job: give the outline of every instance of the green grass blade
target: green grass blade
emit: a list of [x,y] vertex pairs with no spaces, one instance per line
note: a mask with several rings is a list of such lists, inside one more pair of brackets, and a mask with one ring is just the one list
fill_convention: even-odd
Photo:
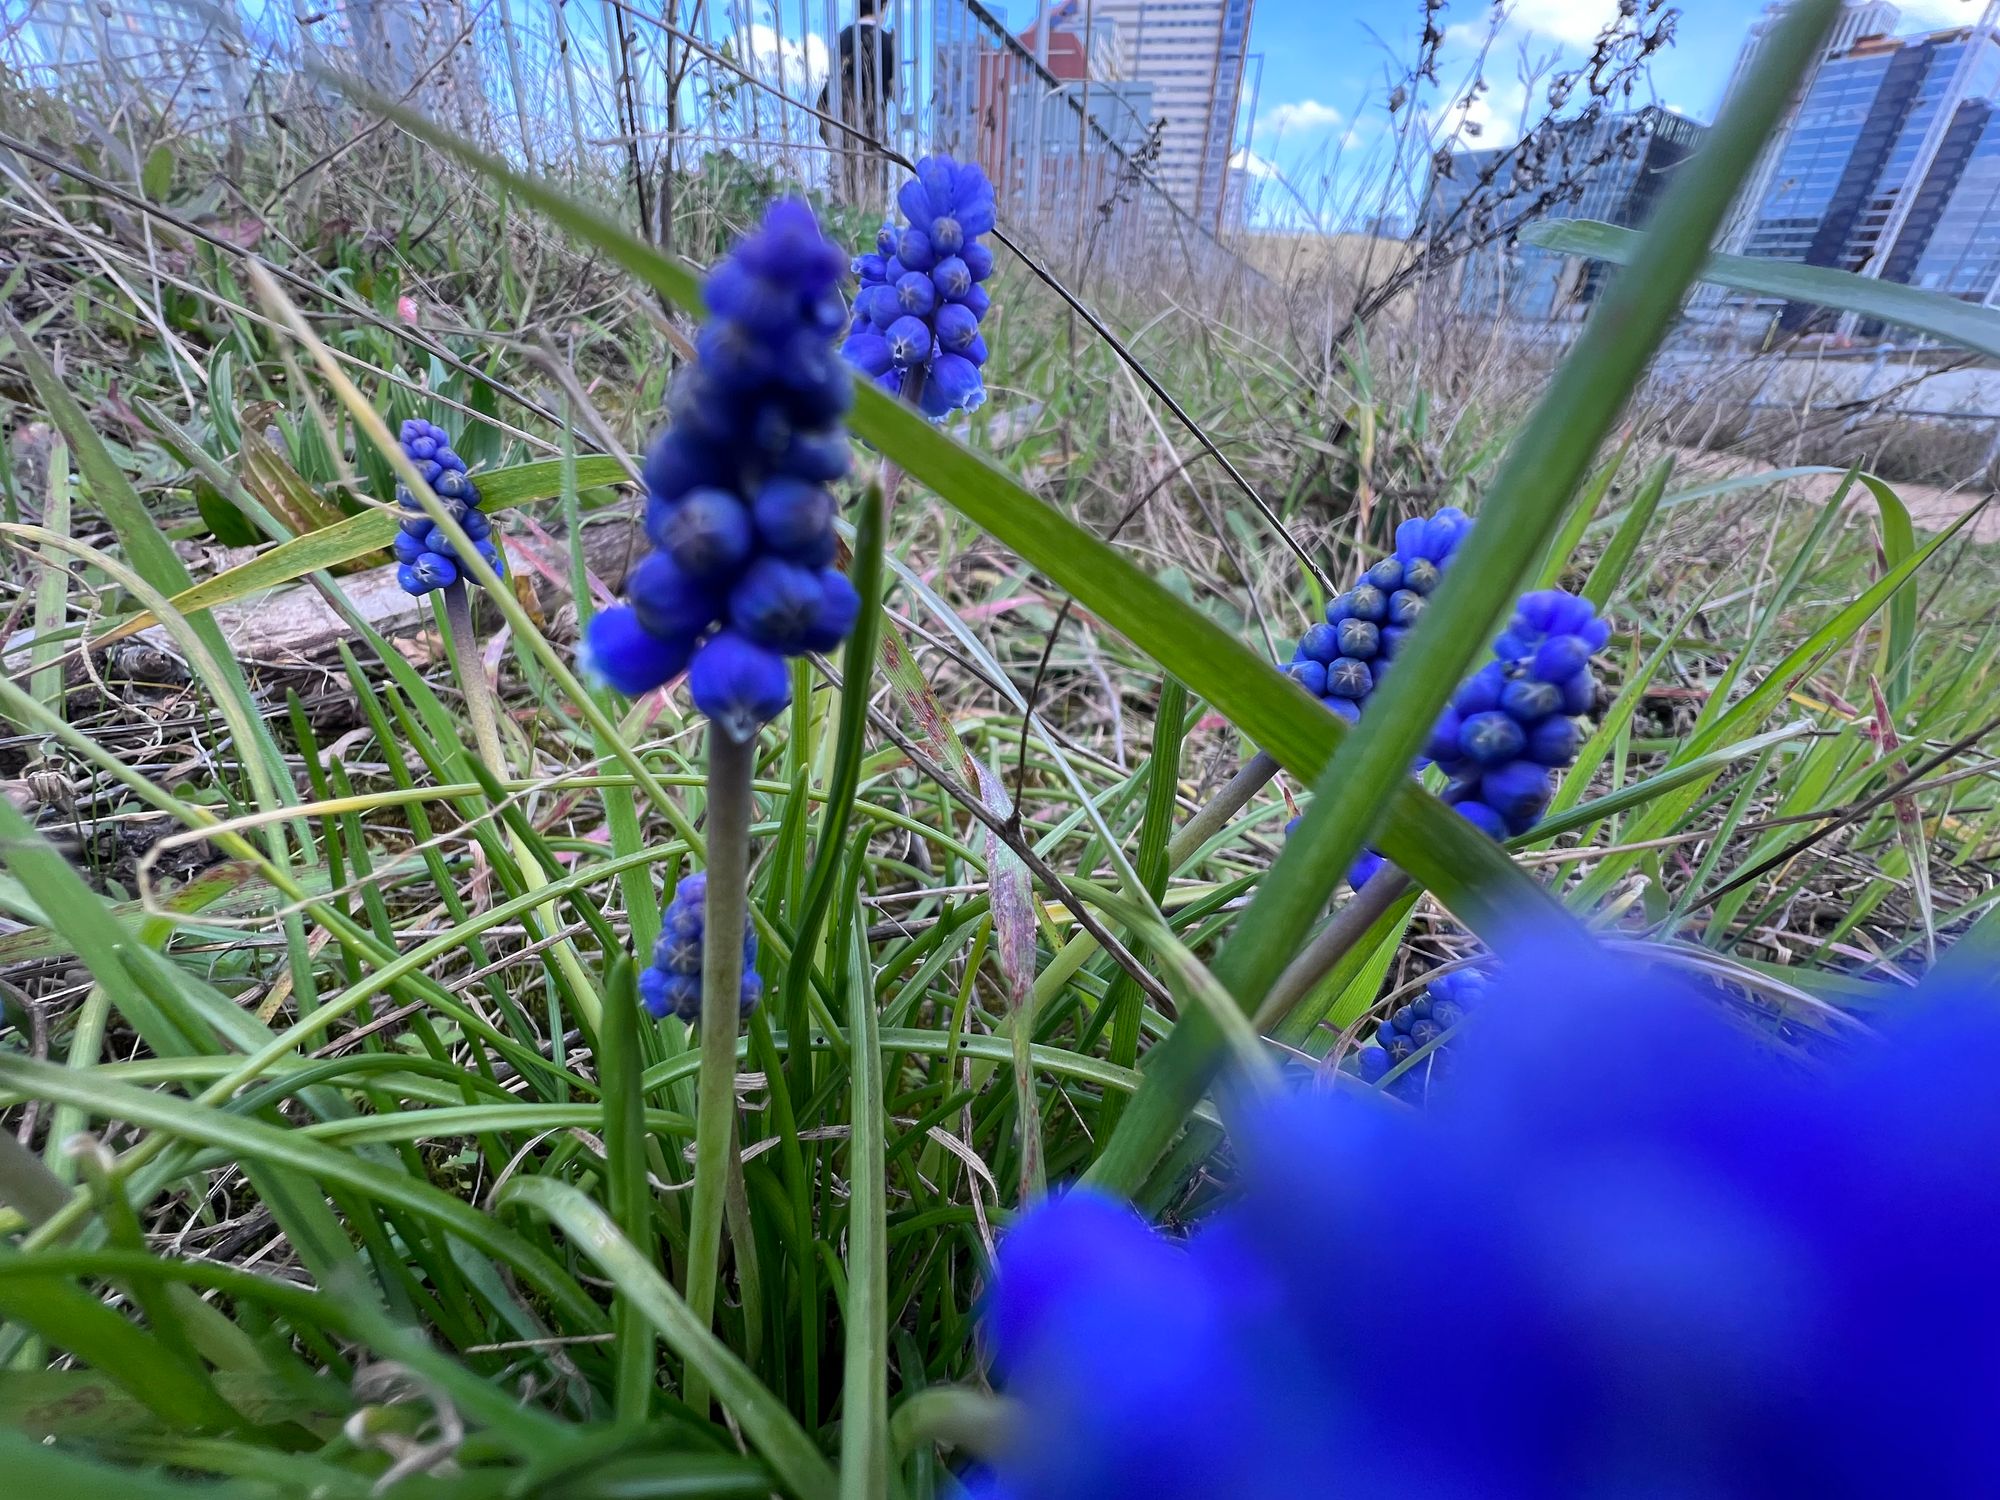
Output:
[[867,981],[868,957],[859,923],[850,928],[853,950],[847,966],[849,1063],[849,1190],[846,1273],[848,1291],[845,1309],[846,1342],[842,1404],[840,1486],[841,1500],[870,1500],[888,1494],[890,1463],[887,1374],[889,1360],[886,1172],[884,1162],[885,1079],[874,995]]
[[669,1348],[693,1368],[699,1369],[711,1391],[732,1415],[753,1448],[769,1463],[777,1480],[798,1500],[836,1500],[840,1484],[823,1454],[743,1362],[705,1328],[653,1264],[634,1249],[603,1209],[574,1187],[543,1177],[522,1177],[509,1182],[500,1194],[502,1202],[531,1208],[560,1225],[572,1242],[640,1307]]
[[1632,504],[1628,507],[1611,543],[1591,571],[1581,593],[1601,612],[1605,611],[1658,510],[1674,467],[1674,459],[1670,456],[1660,460],[1648,474]]

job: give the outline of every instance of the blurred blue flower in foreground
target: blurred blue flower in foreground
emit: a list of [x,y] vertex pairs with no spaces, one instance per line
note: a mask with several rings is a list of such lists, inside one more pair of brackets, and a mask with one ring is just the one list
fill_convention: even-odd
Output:
[[[452,449],[448,433],[422,418],[402,422],[398,440],[408,458],[496,574],[505,569],[502,555],[491,539],[491,521],[480,511],[480,495],[463,459]],[[458,552],[407,486],[398,483],[395,496],[403,513],[393,548],[399,585],[415,597],[459,583],[464,571]]]
[[672,397],[670,423],[645,462],[648,536],[656,549],[634,569],[627,583],[628,604],[595,616],[585,643],[585,668],[627,696],[652,690],[685,670],[696,707],[740,742],[790,702],[789,656],[838,647],[853,625],[860,602],[847,578],[835,569],[834,498],[824,486],[846,473],[850,449],[842,421],[852,397],[850,376],[831,345],[845,317],[837,292],[843,262],[803,203],[782,200],[709,278],[703,293],[711,316],[697,340],[697,362],[681,374]]
[[[638,974],[640,998],[650,1014],[659,1019],[671,1013],[692,1024],[700,1018],[706,915],[707,876],[701,872],[682,877],[664,911],[661,932],[655,946],[652,963]],[[740,1015],[747,1017],[761,999],[762,985],[755,968],[757,941],[754,928],[746,918],[743,936],[743,964],[739,1005]]]
[[1124,1207],[1080,1190],[1036,1208],[1002,1242],[984,1319],[998,1383],[1022,1411],[988,1492],[1018,1500],[1278,1496],[1882,1497],[2000,1495],[2000,1281],[1986,1272],[2000,1245],[2000,1015],[1945,994],[1903,996],[1913,1022],[1899,1035],[1812,1073],[1761,1048],[1690,989],[1634,960],[1553,944],[1538,954],[1513,950],[1491,987],[1503,993],[1465,1038],[1453,1086],[1427,1111],[1394,1108],[1354,1092],[1283,1097],[1247,1110],[1234,1135],[1240,1177],[1230,1200],[1182,1245],[1156,1234]]
[[909,396],[934,420],[983,405],[985,394],[981,373],[988,351],[979,327],[991,304],[983,285],[995,266],[991,250],[979,240],[995,226],[995,193],[980,164],[934,154],[918,160],[914,177],[902,186],[897,199],[907,222],[903,228],[884,222],[874,250],[855,258],[852,268],[859,278],[852,326],[841,352],[852,365],[893,394]]

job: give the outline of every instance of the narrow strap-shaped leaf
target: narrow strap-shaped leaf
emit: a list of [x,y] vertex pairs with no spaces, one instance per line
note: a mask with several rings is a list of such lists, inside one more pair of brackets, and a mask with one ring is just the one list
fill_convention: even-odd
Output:
[[832,1467],[800,1426],[743,1362],[707,1329],[649,1260],[639,1255],[600,1206],[575,1187],[545,1177],[525,1176],[511,1180],[501,1192],[502,1202],[531,1208],[559,1224],[577,1248],[613,1280],[644,1313],[671,1350],[702,1375],[708,1387],[732,1415],[752,1447],[761,1454],[785,1489],[800,1500],[835,1500],[840,1488]]

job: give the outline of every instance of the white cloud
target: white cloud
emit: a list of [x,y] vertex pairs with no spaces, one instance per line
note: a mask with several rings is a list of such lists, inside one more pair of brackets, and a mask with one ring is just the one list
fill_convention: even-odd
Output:
[[1517,0],[1510,10],[1510,23],[1516,28],[1568,45],[1589,46],[1602,29],[1618,16],[1617,0]]
[[781,84],[787,94],[794,98],[814,99],[825,82],[829,71],[829,53],[826,43],[817,35],[808,36],[803,43],[789,37],[782,37],[769,25],[755,24],[749,27],[750,73],[774,85]]
[[1311,133],[1330,129],[1341,123],[1344,117],[1340,111],[1317,100],[1308,100],[1280,103],[1265,113],[1260,121],[1260,133],[1270,136]]
[[[1502,40],[1531,38],[1584,49],[1592,45],[1603,28],[1618,17],[1618,0],[1511,0],[1502,11],[1498,31]],[[1446,27],[1446,40],[1462,46],[1479,46],[1495,33],[1495,18],[1491,11],[1476,18],[1456,22]]]
[[1237,151],[1230,159],[1230,167],[1254,179],[1266,180],[1275,179],[1281,175],[1277,165],[1248,148]]
[[1984,8],[1984,0],[1898,0],[1904,26],[1970,24],[1978,20]]

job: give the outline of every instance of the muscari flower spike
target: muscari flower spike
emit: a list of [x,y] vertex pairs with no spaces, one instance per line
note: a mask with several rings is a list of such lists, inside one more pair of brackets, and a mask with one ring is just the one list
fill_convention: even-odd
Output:
[[[1557,772],[1572,765],[1586,737],[1597,693],[1591,658],[1610,640],[1610,627],[1587,600],[1559,588],[1523,595],[1509,626],[1493,644],[1493,658],[1463,683],[1437,721],[1420,764],[1435,763],[1450,777],[1442,798],[1483,833],[1500,840],[1525,834],[1540,820],[1554,792]],[[1385,862],[1377,852],[1365,851],[1350,872],[1350,883],[1358,890]]]
[[1808,1070],[1761,1043],[1661,966],[1546,936],[1511,947],[1489,1010],[1460,1042],[1453,1087],[1423,1112],[1388,1109],[1353,1088],[1278,1096],[1245,1110],[1233,1128],[1234,1183],[1217,1209],[1180,1241],[1153,1231],[1128,1207],[1081,1188],[1034,1206],[1001,1241],[982,1319],[996,1378],[1015,1414],[978,1492],[990,1500],[1084,1500],[1114,1494],[1173,1500],[1319,1493],[1336,1473],[1341,1494],[1455,1497],[1992,1495],[2000,1492],[2000,1428],[1992,1419],[2000,1282],[1967,1271],[2000,1249],[1999,1015],[1966,976],[1884,996],[1885,1031]]
[[[400,444],[427,484],[474,543],[480,555],[497,574],[504,571],[504,557],[491,538],[491,521],[479,510],[480,495],[463,459],[451,448],[447,432],[422,418],[404,420],[399,433]],[[393,546],[399,586],[414,597],[457,584],[464,572],[459,553],[408,487],[398,483],[395,496],[403,514]]]
[[[1449,970],[1434,977],[1416,999],[1400,1006],[1380,1021],[1372,1041],[1357,1053],[1358,1072],[1365,1081],[1378,1082],[1394,1067],[1453,1031],[1486,995],[1491,983],[1489,975],[1476,967]],[[1390,1087],[1408,1098],[1426,1082],[1417,1075],[1439,1067],[1447,1054],[1441,1050],[1428,1054],[1426,1066],[1399,1076]]]
[[1430,517],[1407,520],[1397,528],[1395,554],[1370,566],[1357,583],[1327,606],[1324,623],[1312,626],[1302,638],[1284,672],[1348,723],[1357,722],[1379,679],[1385,674],[1403,638],[1416,621],[1473,522],[1461,509],[1448,506]]
[[[688,875],[676,885],[672,899],[664,909],[661,933],[654,948],[652,963],[638,975],[640,999],[652,1017],[663,1018],[670,1013],[691,1024],[700,1019],[705,925],[706,874]],[[757,941],[754,929],[746,915],[743,937],[742,981],[739,996],[739,1015],[746,1018],[762,998],[761,980],[755,968]]]
[[980,325],[991,304],[983,285],[994,269],[993,253],[979,238],[995,227],[995,193],[981,166],[935,154],[918,160],[915,176],[897,194],[905,225],[884,222],[874,250],[855,258],[851,266],[859,279],[852,324],[841,352],[848,362],[894,395],[915,391],[919,408],[935,420],[980,406],[986,397],[980,370],[988,356]]
[[858,595],[836,567],[835,500],[826,486],[847,471],[850,452],[843,419],[852,399],[851,377],[831,346],[846,317],[838,293],[843,261],[803,203],[783,200],[709,277],[704,294],[710,316],[697,341],[697,361],[679,376],[670,403],[670,421],[646,460],[647,534],[655,549],[627,579],[627,604],[597,614],[585,640],[584,665],[595,679],[635,697],[686,671],[695,707],[741,742],[790,703],[789,657],[838,647],[859,613]]

